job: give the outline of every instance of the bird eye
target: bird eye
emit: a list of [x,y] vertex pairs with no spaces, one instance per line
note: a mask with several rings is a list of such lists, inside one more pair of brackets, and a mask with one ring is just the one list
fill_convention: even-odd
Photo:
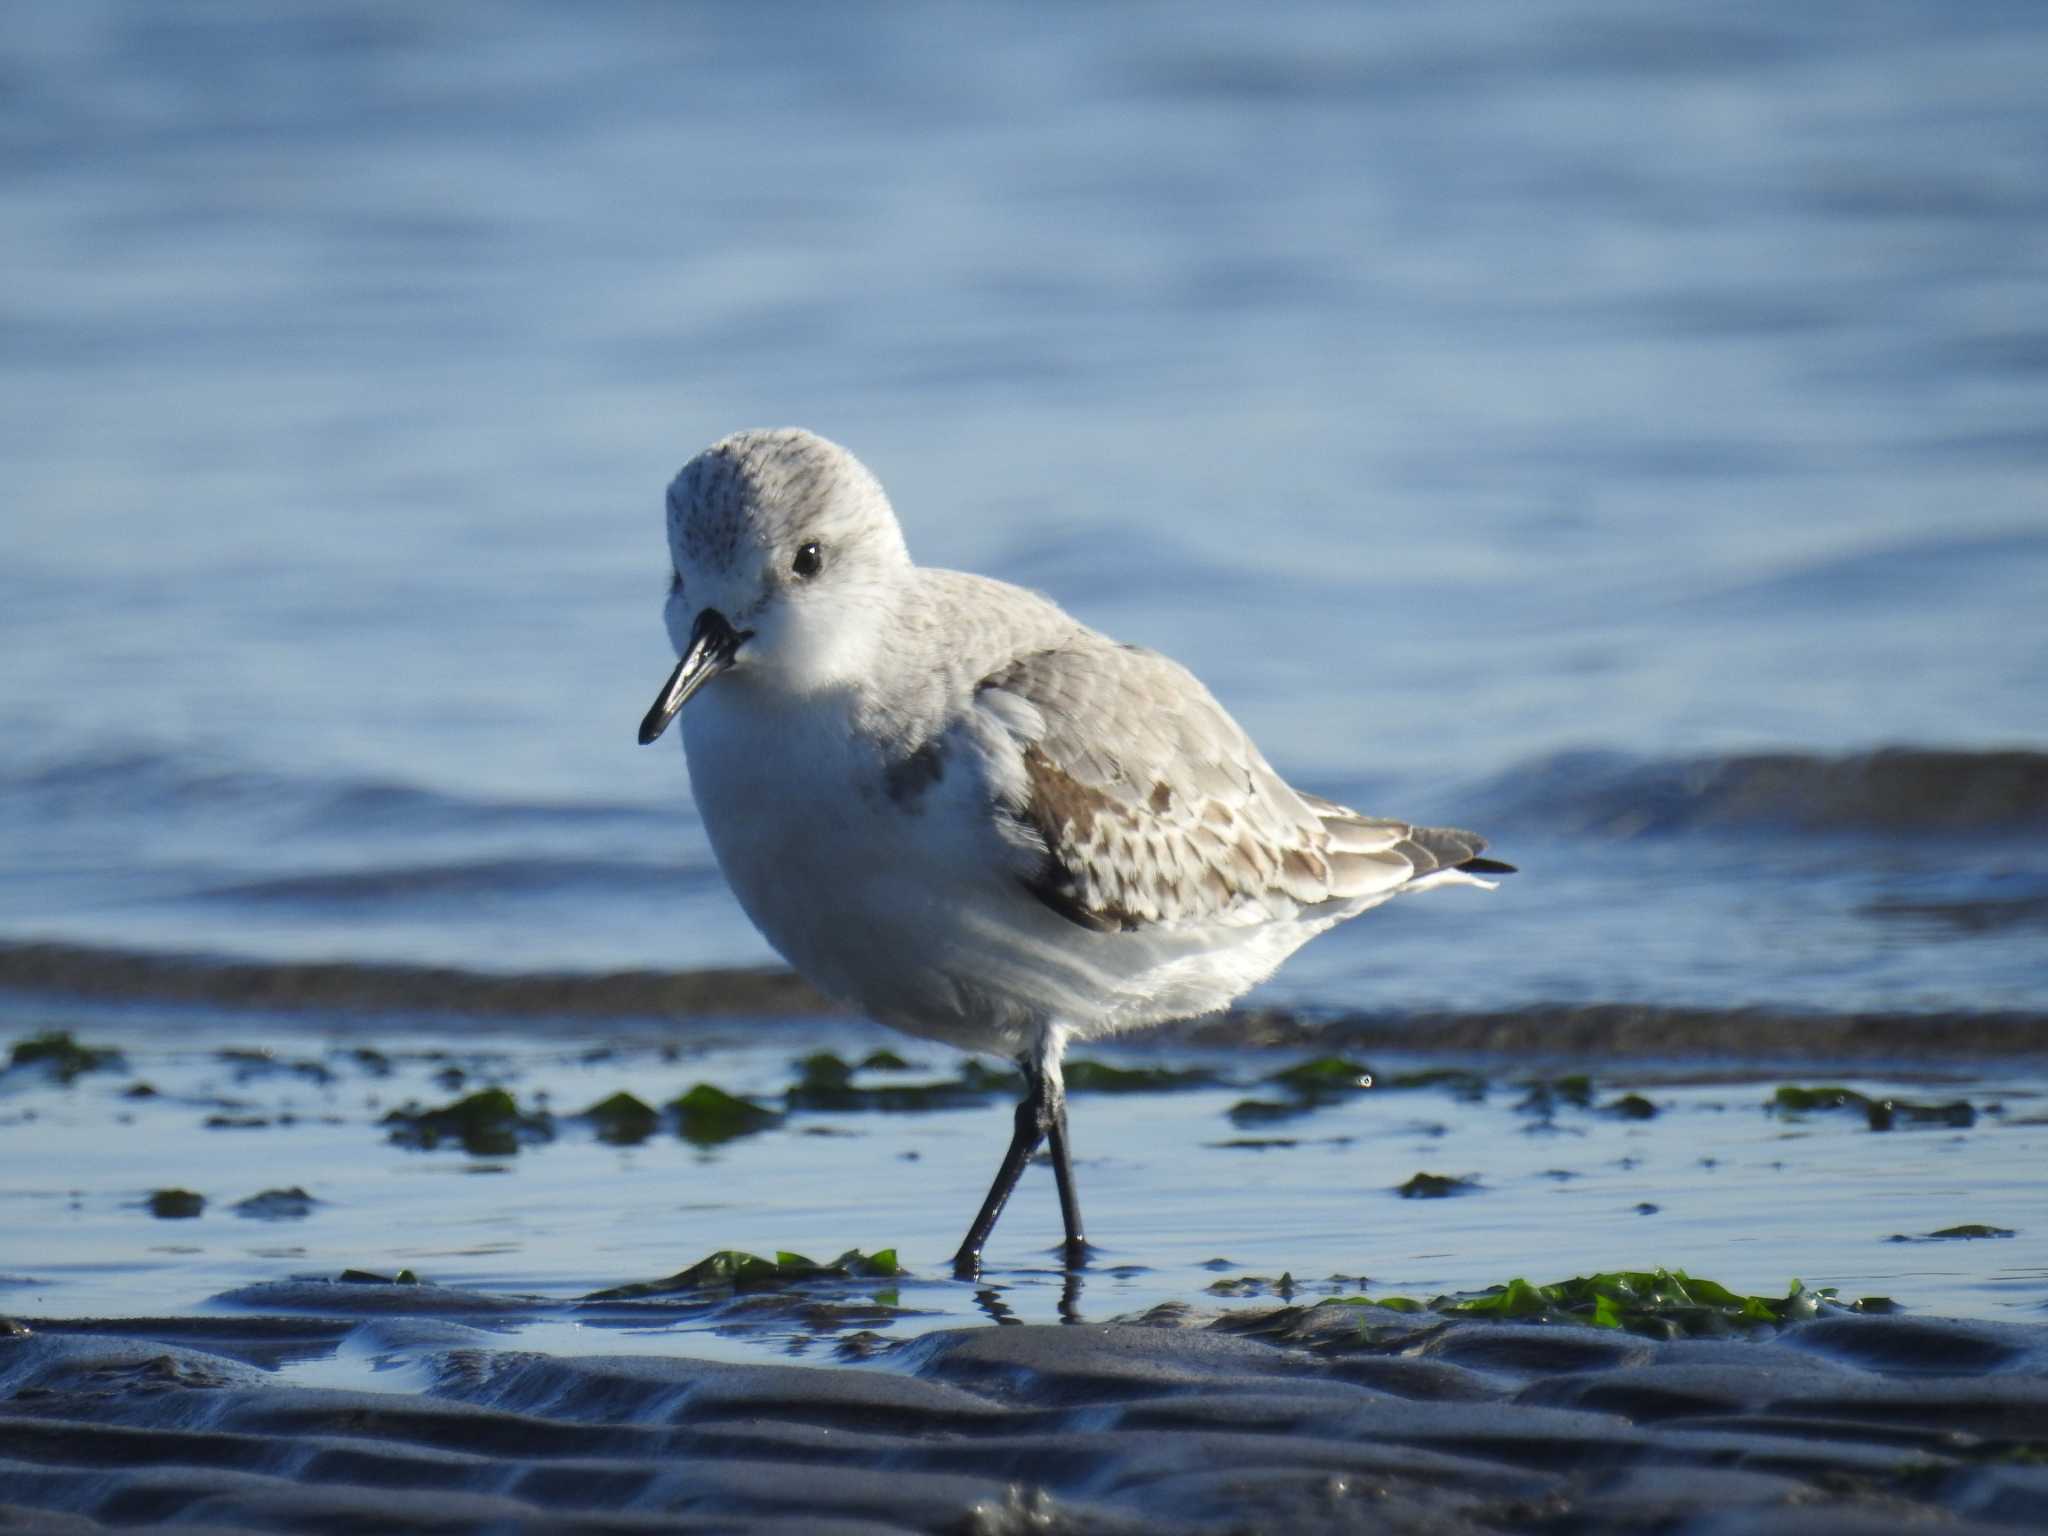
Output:
[[820,546],[817,542],[808,542],[799,548],[792,561],[791,570],[797,577],[807,579],[816,576],[822,568],[823,558]]

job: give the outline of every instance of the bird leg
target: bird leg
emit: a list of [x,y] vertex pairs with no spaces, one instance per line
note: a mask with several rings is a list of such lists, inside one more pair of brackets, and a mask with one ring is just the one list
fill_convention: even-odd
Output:
[[957,1279],[974,1279],[979,1277],[982,1250],[1027,1163],[1046,1133],[1039,1123],[1032,1095],[1028,1093],[1016,1108],[1013,1136],[1008,1150],[984,1201],[954,1258],[953,1266]]
[[987,1195],[953,1261],[955,1276],[966,1280],[979,1277],[983,1248],[1024,1170],[1040,1145],[1050,1141],[1065,1235],[1065,1258],[1070,1267],[1084,1262],[1087,1252],[1069,1156],[1064,1094],[1056,1061],[1042,1062],[1031,1052],[1018,1058],[1026,1080],[1026,1092],[1016,1108],[1012,1141]]
[[1066,1104],[1062,1085],[1052,1090],[1050,1116],[1046,1131],[1056,1182],[1065,1238],[1065,1261],[1069,1268],[1077,1268],[1086,1262],[1087,1248],[1069,1154]]

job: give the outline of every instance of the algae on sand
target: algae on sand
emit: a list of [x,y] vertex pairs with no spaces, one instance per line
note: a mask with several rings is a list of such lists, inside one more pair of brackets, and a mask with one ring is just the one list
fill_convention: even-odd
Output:
[[1889,1097],[1875,1098],[1841,1085],[1810,1087],[1789,1084],[1780,1086],[1765,1107],[1775,1113],[1792,1115],[1839,1110],[1862,1112],[1871,1131],[1892,1131],[1897,1124],[1944,1126],[1958,1129],[1973,1127],[1977,1115],[1973,1105],[1961,1100],[1944,1103],[1924,1103]]
[[1419,1171],[1403,1184],[1396,1187],[1396,1191],[1403,1199],[1423,1199],[1446,1198],[1472,1193],[1480,1188],[1478,1179],[1467,1176],[1449,1176]]
[[382,1123],[390,1127],[389,1139],[396,1144],[420,1150],[433,1150],[446,1141],[456,1142],[471,1154],[492,1156],[516,1153],[523,1143],[553,1139],[553,1118],[543,1111],[523,1112],[511,1092],[501,1088],[487,1088],[438,1108],[424,1109],[413,1103],[387,1113]]
[[784,1116],[750,1100],[733,1095],[708,1083],[698,1083],[668,1105],[677,1114],[677,1134],[699,1147],[717,1145],[766,1130],[780,1124]]
[[612,1145],[635,1145],[648,1139],[659,1125],[660,1113],[630,1092],[622,1090],[589,1106],[576,1117],[591,1123],[599,1139]]
[[675,1294],[716,1293],[787,1289],[816,1281],[892,1279],[908,1273],[899,1267],[894,1247],[867,1254],[854,1249],[823,1265],[791,1251],[779,1252],[771,1259],[738,1250],[721,1250],[664,1279],[605,1289],[583,1296],[582,1301],[614,1301]]
[[863,1111],[916,1112],[979,1105],[994,1096],[1021,1091],[1021,1074],[993,1071],[970,1057],[954,1078],[915,1083],[864,1084],[853,1081],[867,1066],[849,1063],[832,1052],[821,1050],[797,1061],[798,1081],[784,1092],[785,1103],[789,1109],[835,1112]]
[[1064,1063],[1064,1087],[1071,1093],[1130,1093],[1167,1092],[1212,1086],[1218,1081],[1214,1073],[1202,1068],[1177,1069],[1159,1066],[1125,1068],[1086,1058],[1075,1058]]
[[68,1084],[82,1074],[98,1070],[119,1070],[126,1066],[119,1050],[81,1045],[68,1031],[47,1030],[14,1042],[10,1052],[9,1069],[40,1068],[61,1083]]
[[[1435,1297],[1425,1308],[1448,1318],[1467,1317],[1512,1321],[1573,1324],[1626,1331],[1659,1338],[1727,1336],[1780,1327],[1831,1311],[1882,1313],[1896,1310],[1888,1298],[1870,1297],[1852,1302],[1839,1301],[1833,1288],[1810,1290],[1795,1278],[1783,1298],[1746,1295],[1678,1270],[1601,1272],[1540,1286],[1518,1277],[1482,1291]],[[1406,1314],[1424,1310],[1426,1305],[1408,1297],[1367,1298],[1343,1298],[1347,1304],[1375,1306]]]

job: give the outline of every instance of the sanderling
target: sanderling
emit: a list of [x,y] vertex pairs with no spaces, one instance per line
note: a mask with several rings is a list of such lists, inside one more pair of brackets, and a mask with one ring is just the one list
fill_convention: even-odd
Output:
[[1288,786],[1196,677],[1162,654],[1106,639],[1037,594],[996,580],[913,565],[883,487],[848,451],[804,430],[739,432],[691,459],[668,488],[666,522],[673,572],[664,615],[680,659],[638,732],[650,744],[693,698],[681,729],[695,798],[716,857],[742,907],[774,947],[819,989],[906,1033],[1016,1058],[1027,1081],[1008,1153],[954,1260],[957,1274],[978,1275],[983,1246],[1031,1155],[1049,1142],[1071,1266],[1087,1255],[1071,1168],[1061,1064],[1067,1043],[1223,1009],[1318,932],[1403,892],[1508,872],[1472,833],[1369,816]]

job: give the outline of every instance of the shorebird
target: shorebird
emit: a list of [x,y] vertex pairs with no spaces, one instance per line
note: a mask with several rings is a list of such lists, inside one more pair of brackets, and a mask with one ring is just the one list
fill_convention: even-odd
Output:
[[638,733],[651,744],[679,714],[693,795],[719,865],[741,906],[777,951],[822,991],[905,1033],[1017,1059],[1026,1080],[1007,1154],[953,1261],[956,1274],[978,1276],[984,1246],[1031,1156],[1049,1146],[1071,1267],[1088,1256],[1072,1168],[1061,1063],[1069,1043],[1222,1010],[1315,934],[1400,894],[1508,873],[1474,833],[1371,816],[1288,786],[1197,678],[1163,654],[1107,639],[1037,594],[997,580],[913,564],[882,485],[850,452],[805,430],[741,431],[691,458],[668,487],[665,523],[673,571],[663,615],[679,659]]

